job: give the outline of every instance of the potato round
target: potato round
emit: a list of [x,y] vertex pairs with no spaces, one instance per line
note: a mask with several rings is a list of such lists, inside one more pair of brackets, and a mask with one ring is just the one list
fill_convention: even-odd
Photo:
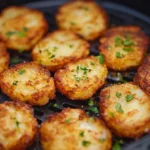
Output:
[[8,51],[7,53],[6,47],[4,43],[0,41],[0,73],[7,69],[9,65],[9,61],[10,57]]
[[48,69],[53,72],[63,67],[65,64],[77,59],[87,57],[89,53],[89,47],[90,45],[85,40],[81,39],[76,35],[73,33],[69,31],[58,30],[49,34],[42,40],[36,45],[32,52],[32,59],[43,65]]
[[147,93],[150,97],[150,55],[148,55],[140,67],[138,68],[137,73],[134,79],[134,81]]
[[101,150],[110,150],[112,141],[110,140],[112,139],[110,131],[106,128],[102,121],[97,118],[91,118],[87,116],[83,110],[77,109],[73,109],[67,108],[62,111],[62,112],[54,114],[54,115],[49,117],[44,123],[42,123],[40,130],[40,139],[43,149],[44,150]]
[[150,132],[150,97],[141,90],[138,86],[133,83],[125,83],[123,84],[113,85],[109,87],[103,89],[100,94],[100,108],[101,114],[106,123],[111,130],[118,136],[128,138],[137,138],[141,136],[146,133]]
[[35,118],[34,119],[32,108],[30,107],[26,104],[15,102],[5,102],[0,104],[0,150],[25,150],[28,146],[32,144],[37,134],[38,130],[38,124]]
[[26,51],[31,50],[31,49],[42,37],[47,31],[48,29],[48,25],[44,17],[43,13],[37,10],[31,9],[24,7],[15,6],[11,6],[3,10],[0,16],[0,35],[1,37],[6,43],[7,48],[15,50],[22,50]]
[[100,41],[101,44],[99,48],[101,54],[104,54],[105,58],[105,62],[109,69],[115,70],[118,71],[122,71],[131,69],[135,68],[140,65],[148,49],[149,42],[149,38],[142,32],[140,27],[136,26],[122,26],[118,27],[115,27],[105,32],[104,36]]
[[3,92],[7,95],[13,100],[21,101],[30,103],[32,105],[46,105],[44,104],[48,103],[49,99],[54,99],[55,97],[55,87],[54,82],[52,77],[51,79],[49,72],[40,65],[32,62],[27,62],[29,63],[23,63],[16,65],[9,69],[5,71],[1,74],[1,78],[0,85]]
[[97,38],[107,29],[108,23],[108,17],[104,9],[95,3],[94,2],[76,1],[75,2],[71,2],[64,5],[59,8],[56,16],[56,20],[59,27],[62,29],[70,30],[76,33],[77,33],[83,37],[88,40],[93,40]]
[[90,56],[90,57],[77,61],[67,64],[64,68],[57,71],[54,76],[55,84],[57,89],[63,94],[72,100],[86,100],[94,95],[96,92],[105,82],[106,77],[108,72],[106,67],[105,64],[100,64],[99,59],[93,56]]

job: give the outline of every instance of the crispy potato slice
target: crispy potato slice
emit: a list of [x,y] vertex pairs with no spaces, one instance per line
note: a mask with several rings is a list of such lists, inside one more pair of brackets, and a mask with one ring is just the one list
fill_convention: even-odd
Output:
[[123,84],[113,85],[109,87],[103,89],[100,94],[100,108],[101,114],[108,126],[117,136],[128,138],[138,138],[144,134],[150,132],[150,97],[141,90],[138,86],[133,83],[125,83]]
[[118,71],[123,71],[135,68],[140,65],[140,64],[144,58],[146,51],[147,53],[149,42],[149,38],[141,31],[140,27],[136,26],[121,26],[119,27],[115,27],[105,32],[104,37],[100,39],[100,42],[101,44],[99,48],[101,54],[104,54],[105,58],[105,62],[109,69],[115,70]]
[[78,60],[78,59],[87,57],[89,53],[89,47],[90,45],[85,40],[81,39],[73,33],[70,31],[61,30],[57,30],[49,34],[36,45],[32,52],[32,56],[33,60],[43,65],[48,69],[53,72],[61,68],[66,64],[74,60]]
[[137,73],[134,78],[135,83],[138,84],[150,97],[150,55],[148,55],[144,61],[139,68],[138,67]]
[[54,76],[55,83],[58,90],[63,94],[72,100],[86,100],[94,95],[99,88],[105,83],[105,81],[108,72],[106,67],[105,64],[100,64],[99,59],[93,56],[90,56],[90,57],[77,61],[70,63],[64,67],[64,68],[57,71]]
[[31,9],[24,7],[16,6],[12,6],[3,10],[0,16],[0,35],[1,37],[6,43],[7,48],[15,50],[24,50],[26,51],[31,50],[31,49],[42,37],[47,31],[48,30],[48,26],[47,22],[44,17],[43,13],[37,10]]
[[108,23],[108,17],[104,9],[95,3],[94,2],[76,1],[75,2],[71,2],[64,5],[59,8],[56,16],[56,20],[59,27],[62,29],[70,30],[76,33],[77,33],[83,37],[88,40],[93,40],[97,38],[107,29]]
[[40,130],[40,139],[43,149],[44,150],[101,150],[110,150],[112,144],[112,140],[111,142],[112,137],[110,132],[105,126],[102,121],[97,118],[91,118],[87,116],[83,110],[77,109],[73,109],[67,108],[62,111],[62,112],[54,114],[54,115],[49,117],[44,123],[42,123]]
[[9,54],[6,49],[6,47],[4,43],[0,41],[0,73],[7,69],[9,65],[9,62],[10,58]]
[[0,150],[25,150],[28,146],[32,144],[35,139],[36,136],[38,131],[38,124],[35,118],[34,119],[32,108],[25,104],[17,102],[7,102],[9,101],[0,104]]
[[21,101],[30,103],[32,105],[46,105],[44,104],[48,103],[49,99],[54,99],[55,97],[55,87],[53,79],[50,76],[49,72],[41,66],[35,63],[31,62],[27,63],[22,63],[15,66],[5,71],[1,74],[1,78],[0,85],[3,92],[7,95],[13,100]]

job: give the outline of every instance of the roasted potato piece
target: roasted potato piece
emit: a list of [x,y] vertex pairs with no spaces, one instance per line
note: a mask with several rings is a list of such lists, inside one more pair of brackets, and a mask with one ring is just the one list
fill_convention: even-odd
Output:
[[150,55],[148,55],[140,67],[138,68],[137,73],[134,78],[135,83],[138,84],[150,97]]
[[43,13],[37,10],[31,9],[24,7],[16,6],[12,6],[3,10],[0,16],[0,35],[1,37],[6,43],[7,48],[15,50],[22,50],[26,51],[31,50],[31,49],[43,36],[47,31],[48,29],[48,25],[44,17]]
[[6,47],[4,43],[0,41],[0,73],[7,69],[9,65],[9,61],[10,57],[8,51],[7,53]]
[[95,3],[94,2],[76,1],[75,2],[71,2],[64,5],[59,8],[56,16],[56,20],[59,27],[62,29],[70,30],[76,33],[77,33],[83,37],[88,40],[93,40],[97,38],[107,29],[108,23],[108,17],[104,9]]
[[99,64],[102,63],[102,59],[100,56],[97,58],[93,56],[90,56],[90,57],[74,62],[70,63],[64,67],[64,68],[57,71],[54,76],[55,83],[58,90],[63,94],[72,100],[86,100],[94,95],[96,92],[105,82],[106,77],[108,72],[106,67],[105,64]]
[[44,150],[110,150],[112,141],[111,142],[112,137],[110,132],[105,126],[102,121],[97,118],[91,118],[87,116],[83,110],[77,109],[73,109],[67,108],[62,111],[62,112],[54,114],[54,115],[49,117],[44,123],[42,123],[40,130],[40,139],[43,149]]
[[0,84],[2,91],[7,95],[13,100],[25,102],[31,103],[29,104],[33,105],[46,105],[44,104],[48,103],[49,99],[54,99],[55,97],[55,87],[53,79],[51,78],[49,73],[48,70],[44,69],[42,66],[32,62],[27,62],[29,63],[23,63],[16,65],[9,69],[3,72],[0,77],[1,77]]
[[75,34],[70,31],[57,30],[49,34],[42,40],[36,45],[32,52],[32,56],[33,60],[38,62],[43,65],[48,69],[53,72],[61,68],[67,63],[71,62],[71,61],[86,57],[88,56],[89,52],[89,47],[90,45],[86,41],[81,39],[75,35]]
[[105,121],[110,129],[118,136],[128,138],[138,138],[144,134],[150,132],[150,97],[141,90],[138,86],[133,83],[125,83],[123,84],[113,85],[109,87],[103,89],[100,94],[100,109],[102,117]]
[[104,37],[100,39],[100,42],[101,44],[99,48],[101,54],[104,54],[105,58],[105,62],[109,69],[115,70],[118,71],[123,71],[135,68],[140,65],[148,49],[149,42],[149,38],[142,32],[140,27],[136,26],[122,26],[118,27],[115,27],[105,32]]
[[7,102],[9,101],[0,104],[0,150],[25,150],[28,146],[32,144],[37,134],[38,130],[38,124],[35,118],[34,119],[32,108],[25,104],[17,102]]

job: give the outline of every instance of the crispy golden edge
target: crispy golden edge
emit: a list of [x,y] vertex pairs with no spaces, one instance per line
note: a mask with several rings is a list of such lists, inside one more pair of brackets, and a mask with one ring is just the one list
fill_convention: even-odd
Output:
[[[149,41],[149,39],[147,35],[143,32],[139,26],[117,26],[119,27],[114,27],[110,29],[105,32],[103,37],[99,40],[101,44],[100,44],[99,48],[99,52],[103,54],[104,54],[105,58],[105,62],[107,66],[110,70],[119,71],[124,71],[133,69],[137,68],[138,65],[140,65],[140,63],[137,65],[130,64],[130,66],[128,65],[126,65],[126,59],[128,59],[131,57],[124,59],[126,58],[120,58],[125,61],[123,66],[117,66],[114,64],[112,64],[115,63],[114,57],[113,59],[109,57],[113,57],[108,55],[108,53],[112,50],[109,50],[109,46],[108,43],[110,39],[110,38],[114,37],[118,35],[124,36],[129,33],[133,35],[138,42],[137,38],[139,38],[143,40],[139,43],[138,44],[138,48],[142,51],[141,56],[138,56],[137,58],[140,57],[141,57],[140,62],[142,62],[148,49],[150,39]],[[116,58],[116,63],[120,61],[120,59]],[[133,59],[136,59],[136,57],[135,55],[135,58]]]
[[[4,79],[5,75],[10,74],[8,73],[12,72],[12,74],[16,72],[20,69],[28,67],[31,68],[32,66],[37,68],[39,72],[40,73],[44,74],[48,76],[50,81],[51,81],[52,85],[51,93],[49,93],[49,100],[45,103],[44,104],[38,101],[38,100],[42,101],[40,100],[45,94],[45,92],[43,91],[38,91],[30,96],[34,99],[31,100],[31,99],[25,102],[31,103],[29,104],[34,105],[40,105],[38,106],[45,105],[50,100],[54,99],[56,95],[55,94],[56,91],[53,79],[54,78],[50,77],[50,72],[46,69],[40,65],[35,62],[23,62],[25,63],[21,63],[14,66],[5,71],[1,74],[0,75],[1,81],[0,79],[0,84],[1,90],[13,100],[15,101],[19,101],[19,99],[16,99],[14,95],[10,94],[13,93],[13,90],[14,89],[10,87],[13,87],[7,84],[8,83],[3,82],[3,77]],[[7,92],[7,89],[11,90],[10,91],[10,92]]]
[[[71,56],[59,58],[54,58],[51,62],[56,64],[54,65],[42,65],[45,66],[49,71],[54,72],[55,72],[59,69],[63,68],[64,66],[65,65],[69,63],[70,62],[78,60],[82,58],[86,58],[89,55],[90,51],[89,52],[90,44],[88,42],[83,39],[81,39],[79,40],[83,40],[85,42],[84,45],[85,43],[84,47],[85,45],[84,49],[84,53],[81,54],[81,56],[77,56],[77,54],[75,53]],[[51,33],[48,33],[45,38],[44,37],[41,41],[41,43],[43,39],[49,38],[55,36],[56,33],[58,32],[58,33],[62,31],[63,31],[65,30],[57,30]],[[32,59],[35,61],[37,61],[38,54],[34,52],[34,50],[33,48],[31,55],[32,55]],[[74,35],[77,40],[78,40],[79,38],[75,33]],[[72,32],[68,30],[69,31],[65,31],[68,32],[68,34],[73,34],[73,32]],[[79,51],[76,52],[80,53]],[[40,44],[40,41],[39,42]]]
[[[100,102],[99,100],[100,113],[102,117],[102,118],[105,122],[109,128],[114,133],[118,136],[120,137],[131,138],[136,138],[136,139],[140,138],[143,134],[148,133],[150,133],[150,119],[145,120],[145,122],[142,122],[137,125],[137,123],[135,126],[135,123],[132,127],[130,126],[123,126],[121,127],[118,125],[122,123],[118,121],[118,118],[113,117],[108,119],[106,115],[105,114],[107,107],[109,107],[109,103],[112,104],[109,101],[109,97],[108,97],[110,93],[112,87],[113,89],[113,86],[118,86],[119,84],[114,85],[107,87],[103,89],[102,90],[100,93]],[[136,84],[132,82],[129,82],[124,84],[130,84],[134,86],[138,86]],[[150,103],[148,99],[145,101],[148,103]],[[146,126],[148,130],[148,131],[145,132]],[[123,90],[120,86],[119,92],[121,88]],[[141,103],[143,103],[142,101]],[[119,117],[118,115],[117,117]],[[124,131],[123,129],[124,127]],[[122,132],[123,131],[125,132]]]
[[[92,41],[98,38],[98,37],[103,35],[107,29],[109,25],[109,17],[107,13],[104,9],[105,8],[102,8],[99,4],[98,6],[95,2],[89,1],[85,1],[83,0],[83,2],[96,4],[98,9],[99,9],[100,13],[102,16],[104,20],[105,28],[101,31],[97,34],[99,35],[94,36],[96,35],[91,35],[91,37],[90,38],[82,37],[85,38],[87,40]],[[62,28],[61,25],[60,21],[57,19],[59,15],[60,17],[61,13],[61,10],[62,8],[71,4],[75,2],[68,2],[60,6],[56,14],[56,19],[57,25],[60,27],[58,28]],[[80,35],[81,37],[82,35],[79,34],[77,30],[77,32],[75,31],[74,30],[75,33]]]
[[[33,133],[32,137],[26,136],[27,135],[22,136],[18,142],[17,141],[16,145],[12,145],[14,146],[9,149],[14,150],[24,150],[33,143],[35,139],[37,136],[39,130],[38,127],[38,123],[35,118],[33,112],[33,110],[31,106],[21,102],[10,101],[6,101],[2,103],[0,103],[0,113],[3,113],[4,113],[4,117],[5,117],[5,111],[3,112],[3,108],[7,107],[5,106],[10,107],[14,107],[16,110],[21,111],[25,111],[23,112],[27,113],[31,115],[32,118],[33,116],[32,124],[30,123],[32,122],[28,123],[33,126],[32,127]],[[1,150],[5,150],[5,149],[1,143],[0,144],[0,148]],[[13,135],[8,135],[8,139],[11,136]]]

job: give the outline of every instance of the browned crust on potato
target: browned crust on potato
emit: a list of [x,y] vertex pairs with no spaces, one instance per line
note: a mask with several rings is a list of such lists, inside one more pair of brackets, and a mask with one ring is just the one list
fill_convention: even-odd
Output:
[[[6,8],[1,12],[0,17],[0,22],[2,22],[0,25],[1,28],[0,33],[1,38],[5,41],[7,48],[18,51],[21,50],[27,51],[31,50],[34,45],[40,40],[47,31],[48,29],[48,24],[45,18],[44,19],[44,15],[41,11],[33,9],[32,9],[22,6],[11,6]],[[17,32],[23,31],[24,27],[28,28],[28,31],[24,33],[27,35],[22,37],[14,34],[10,36],[7,36],[7,32],[14,31],[14,30]],[[12,9],[16,10],[16,14],[18,11],[18,15],[14,16],[16,17],[8,18],[6,20],[5,16],[6,12],[10,10]],[[32,20],[38,21],[37,22],[35,26],[31,25],[30,26],[31,18],[29,17],[33,17]],[[22,10],[25,13],[21,13]],[[38,18],[35,18],[36,17]]]
[[[86,100],[91,97],[95,94],[97,90],[105,84],[105,80],[107,76],[107,69],[105,65],[106,64],[101,65],[98,60],[98,59],[93,56],[89,56],[88,58],[82,59],[78,61],[73,62],[68,64],[61,69],[56,72],[54,76],[54,79],[56,87],[58,90],[59,91],[70,99],[73,100]],[[92,75],[92,77],[89,77],[85,80],[79,82],[75,79],[73,74],[72,73],[72,69],[69,67],[74,66],[75,67],[85,65],[87,64],[85,63],[89,61],[87,60],[92,60],[90,61],[95,63],[94,64],[98,67],[93,70],[98,71],[97,75]],[[73,70],[75,70],[74,68]],[[91,71],[92,73],[92,70]]]
[[[28,105],[20,102],[8,101],[5,102],[0,104],[0,127],[1,137],[3,134],[3,136],[8,143],[8,141],[10,142],[5,145],[5,141],[0,141],[0,149],[3,150],[9,149],[10,150],[24,150],[33,143],[37,135],[38,131],[38,124],[36,120],[33,115],[33,109]],[[19,112],[20,112],[24,114],[25,115],[20,117],[23,117],[28,116],[28,118],[23,118],[26,119],[30,119],[28,120],[22,120],[24,121],[20,123],[20,127],[22,129],[19,129],[19,127],[16,128],[18,129],[13,129],[13,124],[10,124],[9,128],[8,129],[8,125],[5,120],[7,119],[7,121],[12,121],[13,117],[17,114],[14,113]],[[20,133],[22,132],[20,130],[24,130],[21,127],[21,123],[23,123],[26,127],[26,129],[25,130],[29,132]],[[22,134],[20,138],[18,139],[16,139],[16,138],[18,134]],[[15,118],[18,119],[20,118]],[[20,115],[22,115],[21,113]],[[15,111],[12,111],[13,110]],[[14,122],[15,124],[15,121]]]
[[[54,72],[61,68],[68,63],[82,58],[86,58],[89,54],[89,50],[90,44],[86,41],[80,38],[72,32],[70,31],[61,30],[57,30],[51,33],[50,33],[36,45],[32,52],[32,56],[33,60],[41,64],[46,67],[49,71]],[[69,56],[61,56],[57,57],[57,53],[56,56],[54,58],[50,59],[46,58],[49,56],[45,55],[47,56],[41,55],[45,53],[44,50],[39,49],[39,47],[45,46],[50,43],[53,44],[53,42],[57,42],[59,44],[55,46],[60,50],[56,50],[61,52],[66,51],[66,50],[59,46],[62,45],[62,46],[70,42],[70,43],[73,43],[73,41],[78,42],[80,43],[76,50]],[[66,39],[66,37],[64,37],[65,41],[56,39],[55,35],[56,36],[58,36],[59,32],[60,34],[65,33],[67,34],[64,36],[71,36],[70,38]],[[49,41],[45,41],[48,40],[49,38]],[[75,43],[74,43],[75,45],[77,44]],[[74,44],[70,45],[72,46]],[[49,51],[52,52],[52,50]],[[55,54],[54,51],[53,53]],[[40,50],[37,50],[38,49]]]
[[6,49],[6,47],[4,43],[0,41],[0,73],[7,69],[9,65],[9,62],[10,58],[9,54]]
[[137,84],[150,96],[150,56],[149,54],[138,69],[136,74],[134,78],[134,82]]
[[[42,66],[34,62],[27,62],[29,63],[24,63],[18,64],[5,71],[1,74],[1,78],[0,85],[3,92],[7,95],[13,100],[17,101],[21,101],[30,103],[32,105],[45,105],[50,100],[54,99],[55,97],[55,87],[54,82],[52,77],[50,77],[50,74],[48,70],[43,68]],[[24,70],[22,74],[17,73],[21,70]],[[14,82],[17,81],[17,83]]]
[[[94,40],[103,34],[106,30],[108,28],[109,18],[106,11],[99,5],[92,1],[77,1],[73,2],[69,2],[59,7],[58,11],[57,12],[56,17],[57,25],[62,29],[70,30],[80,35],[86,39],[87,40]],[[97,15],[92,18],[93,19],[89,21],[91,22],[89,23],[94,22],[93,24],[95,27],[95,29],[98,24],[99,26],[103,24],[103,28],[94,31],[94,27],[93,30],[92,30],[89,28],[85,33],[82,31],[84,27],[88,22],[87,22],[81,26],[80,25],[74,26],[65,27],[65,23],[69,23],[69,20],[67,20],[68,14],[73,12],[75,8],[74,6],[79,7],[79,9],[82,5],[83,7],[87,5],[88,6],[94,7],[93,11],[97,11]],[[99,17],[100,15],[102,20],[95,23],[94,21]],[[81,6],[76,6],[77,3],[81,4],[79,5]],[[69,7],[71,7],[71,9],[66,9]],[[88,36],[87,33],[87,32],[89,32]],[[91,31],[87,31],[90,29]],[[66,16],[66,17],[63,16],[67,15]],[[91,14],[93,13],[92,11]],[[67,14],[66,12],[67,10]],[[85,15],[84,17],[86,17]]]
[[[42,123],[40,129],[40,139],[43,149],[44,150],[56,150],[60,148],[60,146],[62,150],[68,149],[73,150],[71,149],[76,150],[81,149],[79,150],[89,149],[90,146],[88,147],[82,145],[82,141],[89,138],[92,145],[94,141],[94,145],[98,145],[100,141],[97,141],[97,136],[100,138],[103,136],[102,130],[104,133],[105,138],[104,141],[100,144],[105,144],[102,146],[103,145],[96,146],[96,150],[99,148],[105,150],[110,150],[112,143],[112,137],[111,132],[107,128],[102,120],[101,120],[97,118],[92,118],[92,119],[88,116],[87,116],[83,110],[79,109],[77,109],[65,108],[65,109],[60,112],[61,113],[56,113],[48,117],[45,122]],[[82,127],[81,128],[82,124],[87,123],[87,125]],[[84,135],[82,138],[80,135],[81,131]],[[93,127],[88,128],[88,123]],[[54,130],[53,126],[57,127]],[[68,122],[65,120],[69,120]],[[100,137],[98,135],[99,133]]]
[[[150,111],[150,97],[143,92],[138,86],[131,82],[131,83],[120,84],[111,86],[103,89],[100,94],[100,112],[103,119],[111,130],[112,131],[118,136],[120,137],[131,138],[138,138],[142,136],[142,135],[146,133],[150,133],[150,115],[149,117]],[[137,95],[133,95],[137,98],[130,101],[131,102],[125,103],[126,99],[122,97],[124,97],[132,91],[134,93],[133,91],[134,89],[139,91],[137,93],[135,92]],[[125,111],[123,113],[117,112],[117,110],[115,107],[117,103],[120,103],[123,111]],[[120,99],[116,95],[117,92],[122,94]],[[139,112],[142,114],[138,114],[139,116],[135,115]],[[133,103],[131,107],[131,105],[132,101]],[[142,93],[142,96],[139,94]]]
[[[144,58],[146,52],[147,52],[149,44],[149,39],[147,35],[143,32],[139,26],[118,26],[120,27],[115,27],[105,32],[104,37],[103,36],[100,40],[101,45],[100,43],[99,49],[100,53],[104,54],[105,58],[105,62],[109,69],[117,71],[123,71],[133,69],[139,66]],[[129,36],[130,38],[130,42],[133,42],[133,44],[128,46],[125,46],[122,44],[118,46],[115,45],[115,39],[118,37],[122,39],[120,40],[126,40],[127,38],[125,37]],[[117,58],[116,53],[118,53],[119,52],[122,56],[121,58]],[[128,48],[128,52],[127,50],[124,50],[124,48]]]

